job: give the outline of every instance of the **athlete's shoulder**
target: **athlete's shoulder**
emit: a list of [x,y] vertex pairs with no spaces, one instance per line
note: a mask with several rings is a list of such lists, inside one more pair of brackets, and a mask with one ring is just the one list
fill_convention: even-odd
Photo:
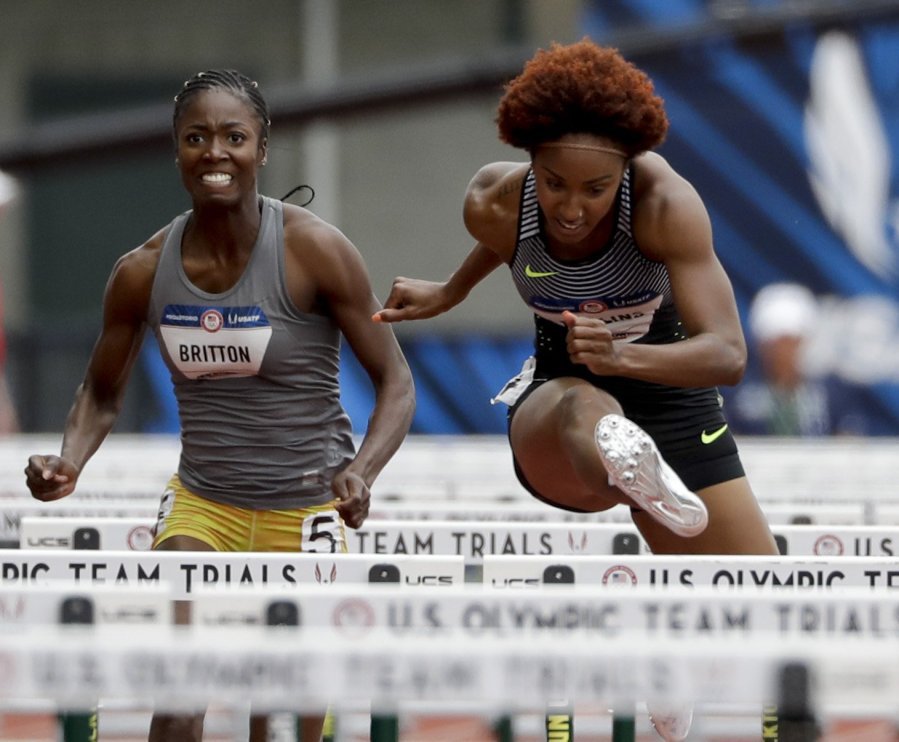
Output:
[[145,242],[119,257],[112,270],[105,292],[104,303],[108,316],[123,318],[128,317],[136,323],[145,321],[148,306],[168,228],[166,227],[158,231]]
[[676,171],[674,167],[662,156],[653,152],[646,152],[633,159],[634,181],[632,187],[633,202],[645,202],[656,207],[698,198],[698,194],[690,182]]
[[340,229],[303,207],[284,203],[283,208],[283,223],[285,242],[285,246],[288,250],[295,249],[338,249],[342,246],[349,245],[349,241]]
[[525,178],[530,167],[529,163],[495,162],[482,167],[470,181],[464,203],[463,214],[466,227],[476,239],[502,254],[511,249],[516,234],[522,191]]
[[114,270],[115,274],[120,274],[133,281],[152,280],[156,272],[169,227],[167,226],[159,230],[143,243],[124,254],[117,260]]
[[709,240],[709,218],[701,197],[691,183],[677,172],[664,158],[654,153],[647,153],[634,159],[634,180],[632,197],[634,230],[641,248],[650,257],[660,260],[678,244],[706,244]]
[[486,164],[479,169],[471,180],[469,186],[469,192],[479,193],[488,192],[498,186],[517,186],[519,190],[526,174],[530,167],[529,163],[501,161]]
[[[291,281],[291,277],[303,276],[315,285],[317,291],[326,292],[363,280],[367,281],[367,268],[361,252],[349,238],[337,227],[302,207],[284,204],[284,254],[288,269],[288,284],[291,291],[301,293]],[[304,303],[296,299],[299,306]]]

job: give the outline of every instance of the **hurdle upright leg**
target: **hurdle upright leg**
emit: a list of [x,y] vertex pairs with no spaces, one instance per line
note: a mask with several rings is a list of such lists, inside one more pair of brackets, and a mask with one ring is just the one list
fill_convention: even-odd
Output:
[[[98,710],[96,706],[91,709],[83,711],[68,711],[58,714],[58,722],[63,742],[95,742],[99,739],[98,728]],[[60,623],[68,625],[92,625],[94,621],[94,605],[88,598],[77,596],[65,600],[62,604],[60,610]]]
[[565,701],[550,703],[545,715],[545,724],[546,742],[572,742],[574,738],[574,716],[572,704]]
[[629,715],[618,713],[614,713],[612,723],[612,742],[635,742],[636,738],[636,722],[633,713]]
[[399,720],[396,714],[383,715],[377,714],[372,714],[370,725],[370,738],[371,742],[398,742],[399,736]]
[[763,714],[762,729],[762,739],[768,742],[814,742],[819,738],[820,729],[811,706],[809,668],[802,663],[792,662],[786,664],[781,668],[778,679],[779,686],[778,691],[779,696],[777,706],[766,707]]
[[508,715],[504,715],[495,721],[493,726],[495,738],[496,738],[497,742],[513,742],[514,738],[514,734],[512,717]]

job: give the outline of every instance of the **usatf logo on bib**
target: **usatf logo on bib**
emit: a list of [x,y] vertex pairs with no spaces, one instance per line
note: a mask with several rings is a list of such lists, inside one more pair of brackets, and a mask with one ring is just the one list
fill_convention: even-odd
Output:
[[183,305],[166,305],[160,323],[160,334],[167,352],[177,369],[188,378],[195,379],[231,376],[250,376],[258,374],[272,331],[268,318],[260,307],[218,307]]

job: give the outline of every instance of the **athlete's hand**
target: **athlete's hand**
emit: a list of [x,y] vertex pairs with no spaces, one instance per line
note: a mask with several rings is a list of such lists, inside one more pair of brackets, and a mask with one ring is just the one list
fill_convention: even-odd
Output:
[[617,361],[617,354],[612,341],[612,334],[601,319],[586,317],[566,311],[561,315],[568,329],[567,338],[567,351],[572,362],[585,365],[593,373],[599,375],[616,375],[619,368]]
[[60,499],[70,494],[74,490],[80,471],[71,461],[54,455],[34,455],[29,458],[27,466],[24,471],[26,478],[26,483],[34,498],[46,502]]
[[338,513],[346,525],[356,530],[363,524],[369,513],[370,499],[370,491],[364,480],[356,474],[344,470],[336,475],[332,481],[331,489],[338,501],[335,507]]
[[396,277],[383,309],[375,313],[372,318],[374,322],[395,322],[430,318],[448,310],[453,305],[446,296],[446,283],[401,277]]

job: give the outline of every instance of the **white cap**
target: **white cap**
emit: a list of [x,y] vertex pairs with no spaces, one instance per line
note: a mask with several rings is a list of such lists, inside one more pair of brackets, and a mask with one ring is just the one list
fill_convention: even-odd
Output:
[[749,316],[750,329],[754,337],[761,342],[784,336],[804,337],[810,335],[818,309],[815,296],[809,289],[801,285],[792,283],[776,283],[764,287],[758,292],[753,300]]

